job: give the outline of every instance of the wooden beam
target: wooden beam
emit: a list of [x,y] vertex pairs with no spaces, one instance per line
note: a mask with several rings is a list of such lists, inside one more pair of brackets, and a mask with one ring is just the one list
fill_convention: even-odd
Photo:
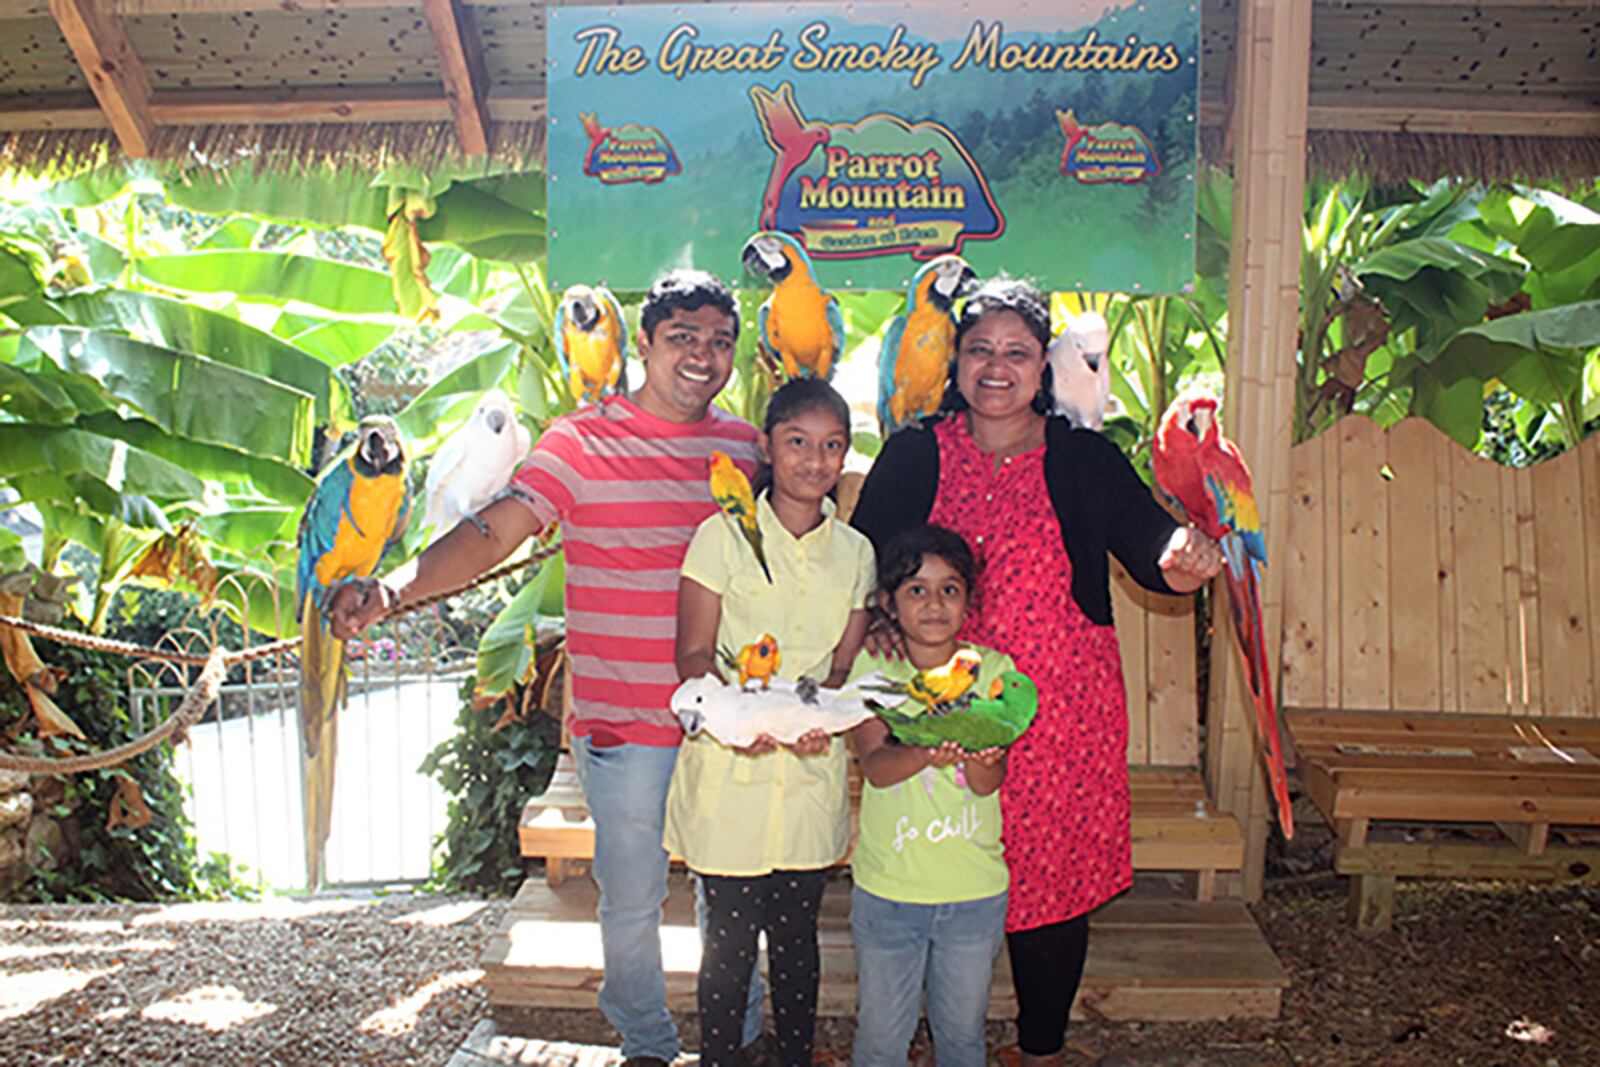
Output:
[[8,99],[0,112],[0,130],[62,130],[106,128],[108,124],[93,95],[87,92],[75,93],[47,94]]
[[[1400,94],[1372,93],[1358,102],[1323,95],[1312,97],[1308,107],[1307,129],[1403,133],[1449,133],[1482,136],[1600,137],[1600,111],[1580,101],[1573,101],[1570,107],[1551,107],[1549,100],[1527,108],[1506,107],[1482,108],[1475,102],[1483,97],[1465,93],[1456,107],[1434,100],[1423,102],[1398,98]],[[1199,117],[1202,126],[1219,127],[1228,121],[1227,105],[1222,99],[1208,98],[1200,102]]]
[[440,63],[442,80],[463,151],[470,155],[485,155],[489,149],[486,97],[487,76],[482,61],[482,51],[472,13],[455,0],[421,0]]
[[97,5],[96,0],[50,0],[51,12],[76,59],[125,154],[133,159],[148,156],[154,123],[149,111],[151,87],[142,64],[134,51],[118,18]]
[[220,90],[155,92],[150,110],[160,125],[246,124],[292,124],[441,121],[451,118],[449,102],[431,85],[347,88],[333,87],[300,88],[284,87],[251,91]]

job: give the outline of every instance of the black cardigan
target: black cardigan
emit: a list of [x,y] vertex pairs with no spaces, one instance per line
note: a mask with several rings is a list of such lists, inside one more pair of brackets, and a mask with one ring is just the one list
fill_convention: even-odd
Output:
[[[1156,563],[1178,525],[1158,504],[1121,451],[1098,432],[1073,428],[1064,418],[1050,417],[1046,426],[1045,479],[1072,569],[1072,596],[1087,618],[1100,625],[1112,624],[1107,552],[1114,554],[1137,582],[1154,591],[1172,593]],[[939,450],[932,419],[894,434],[886,442],[864,483],[851,523],[880,550],[896,532],[929,520],[939,481]]]

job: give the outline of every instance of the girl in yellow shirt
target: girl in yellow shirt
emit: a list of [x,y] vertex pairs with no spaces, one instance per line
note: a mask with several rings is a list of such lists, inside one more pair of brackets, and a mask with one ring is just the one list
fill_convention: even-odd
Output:
[[[681,746],[668,798],[664,844],[700,877],[707,911],[698,986],[702,1063],[712,1067],[737,1063],[747,996],[760,933],[766,933],[778,1062],[810,1065],[819,974],[816,924],[827,869],[844,858],[849,846],[847,756],[844,741],[817,731],[786,747],[764,736],[745,749],[730,749],[702,733]],[[738,650],[773,636],[781,659],[778,676],[792,680],[807,676],[833,688],[844,683],[868,622],[865,607],[875,579],[873,551],[865,536],[833,518],[831,498],[849,448],[849,407],[836,391],[819,379],[795,379],[776,390],[769,403],[759,447],[770,470],[770,486],[757,497],[756,513],[769,578],[734,520],[720,513],[698,527],[681,570],[676,658],[681,679],[717,673],[719,648]]]

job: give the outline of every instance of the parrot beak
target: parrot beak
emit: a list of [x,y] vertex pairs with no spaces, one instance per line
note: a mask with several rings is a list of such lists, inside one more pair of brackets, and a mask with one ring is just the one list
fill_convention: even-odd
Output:
[[599,309],[593,301],[585,299],[578,299],[573,301],[572,308],[572,318],[579,328],[585,332],[591,331],[599,320]]
[[496,434],[501,433],[505,426],[507,421],[505,413],[497,408],[488,412],[486,420],[491,430]]
[[705,716],[696,709],[686,709],[678,713],[678,718],[686,736],[695,737],[699,735],[704,728]]
[[1196,437],[1204,436],[1214,422],[1215,411],[1210,405],[1196,405],[1191,411],[1189,422],[1189,427]]
[[789,271],[789,264],[778,242],[767,234],[758,234],[747,242],[742,252],[741,257],[744,268],[749,274],[767,277],[773,284],[782,281]]

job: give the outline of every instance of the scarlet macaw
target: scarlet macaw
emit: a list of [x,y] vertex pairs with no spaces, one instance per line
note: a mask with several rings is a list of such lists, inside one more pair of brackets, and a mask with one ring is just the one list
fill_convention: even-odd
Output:
[[1224,575],[1230,611],[1256,713],[1256,726],[1284,837],[1293,837],[1293,821],[1259,593],[1260,568],[1266,565],[1265,546],[1249,470],[1236,445],[1222,435],[1217,415],[1218,401],[1209,395],[1186,394],[1175,401],[1161,419],[1152,456],[1156,483],[1182,507],[1191,523],[1219,542],[1225,557]]
[[502,390],[494,389],[482,395],[470,419],[449,437],[434,456],[426,481],[424,523],[433,529],[432,538],[441,536],[463,520],[473,523],[485,537],[490,531],[477,514],[502,491],[531,448],[532,436],[529,430],[517,421],[511,401]]
[[1108,329],[1104,317],[1097,311],[1087,311],[1080,315],[1072,316],[1066,327],[1050,346],[1048,357],[1052,373],[1055,410],[1066,417],[1074,426],[1098,431],[1102,428],[1111,388]]
[[596,401],[604,394],[617,391],[620,383],[625,385],[623,370],[628,349],[622,307],[606,288],[577,285],[568,289],[557,309],[554,332],[554,345],[562,377],[575,401],[580,405]]
[[735,521],[742,535],[751,548],[769,582],[773,580],[764,552],[762,535],[758,525],[754,495],[749,480],[725,453],[713,450],[709,458],[709,486],[712,497],[721,511]]
[[744,247],[741,258],[748,272],[767,278],[774,285],[771,297],[759,308],[757,342],[769,359],[781,362],[787,378],[803,376],[831,379],[843,350],[844,326],[836,298],[819,287],[810,258],[801,244],[789,235],[766,230],[753,236]]
[[368,416],[361,421],[353,449],[339,456],[320,478],[299,524],[298,601],[302,635],[301,713],[302,743],[305,756],[305,818],[307,830],[308,877],[313,887],[321,881],[319,858],[330,828],[338,710],[345,698],[344,641],[332,638],[324,610],[333,591],[349,579],[372,575],[388,546],[400,538],[409,512],[406,478],[406,457],[395,422],[386,416]]
[[906,313],[891,320],[879,355],[878,412],[881,432],[885,438],[917,417],[936,413],[943,396],[955,339],[954,301],[969,288],[976,275],[962,258],[954,254],[937,257],[918,270],[907,293]]

